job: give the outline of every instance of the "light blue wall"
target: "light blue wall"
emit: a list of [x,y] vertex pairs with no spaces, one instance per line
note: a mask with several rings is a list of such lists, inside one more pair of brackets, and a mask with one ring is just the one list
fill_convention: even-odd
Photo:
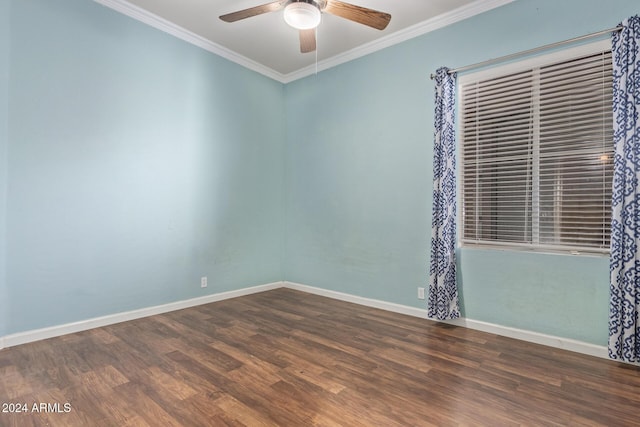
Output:
[[7,179],[7,155],[8,133],[7,120],[8,98],[9,61],[10,29],[10,22],[9,18],[10,6],[9,0],[0,0],[0,337],[4,335],[6,330],[8,307],[8,294],[6,286],[6,270],[5,266],[6,256],[5,248],[6,244],[6,201]]
[[[518,0],[513,3],[285,86],[285,98],[287,119],[286,202],[287,227],[285,257],[286,280],[422,308],[425,302],[416,299],[416,287],[427,286],[432,192],[433,84],[427,76],[440,66],[458,67],[612,27],[623,19],[640,11],[637,0],[602,1],[598,0]],[[464,315],[468,318],[605,345],[607,340],[608,262],[605,258],[462,249],[458,260]]]
[[[0,0],[0,335],[64,323],[283,279],[416,307],[425,306],[416,297],[416,287],[426,286],[431,214],[433,85],[427,76],[440,65],[456,67],[614,26],[621,19],[639,12],[635,0],[601,1],[589,0],[523,0],[287,85],[286,87],[87,0]],[[469,318],[602,344],[606,343],[607,259],[466,249],[459,254],[463,312]],[[201,291],[198,278],[207,274],[211,287]]]
[[[8,200],[7,279],[10,303],[7,334],[276,281],[282,278],[284,122],[283,85],[124,16],[88,0],[16,0],[11,2]],[[200,277],[207,275],[209,288],[200,289]],[[5,56],[6,46],[0,43],[0,55]]]

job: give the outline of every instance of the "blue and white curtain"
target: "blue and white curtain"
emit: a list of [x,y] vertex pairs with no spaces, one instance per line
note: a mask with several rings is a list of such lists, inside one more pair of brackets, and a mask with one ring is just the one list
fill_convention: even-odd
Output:
[[460,317],[456,279],[455,237],[456,221],[456,197],[455,122],[455,97],[456,75],[450,74],[448,69],[443,67],[437,70],[435,77],[435,118],[433,210],[430,267],[429,288],[427,308],[429,317],[441,320],[453,319]]
[[636,16],[622,22],[623,29],[612,36],[614,141],[615,148],[611,236],[610,282],[609,356],[614,359],[630,362],[640,362],[640,325],[639,321],[640,301],[640,116],[640,17]]

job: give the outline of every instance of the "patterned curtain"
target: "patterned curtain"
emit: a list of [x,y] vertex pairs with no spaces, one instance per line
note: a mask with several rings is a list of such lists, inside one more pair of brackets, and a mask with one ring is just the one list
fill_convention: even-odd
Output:
[[429,288],[427,309],[429,317],[441,320],[454,319],[460,316],[458,301],[458,293],[456,281],[455,235],[456,223],[455,121],[455,98],[456,74],[448,74],[448,69],[443,67],[437,70],[435,77],[436,86],[435,91],[435,117],[433,210],[430,267]]
[[640,202],[640,109],[640,18],[636,16],[622,22],[623,29],[612,36],[614,141],[615,149],[611,236],[610,283],[609,358],[630,362],[640,362],[640,325],[639,321],[640,303]]

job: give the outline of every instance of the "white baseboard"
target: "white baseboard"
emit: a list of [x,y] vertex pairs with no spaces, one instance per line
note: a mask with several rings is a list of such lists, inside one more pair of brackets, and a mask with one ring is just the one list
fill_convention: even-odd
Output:
[[372,299],[354,295],[301,284],[292,282],[284,281],[284,287],[300,291],[330,298],[361,305],[398,313],[428,319],[427,310],[388,302],[380,300]]
[[266,291],[283,287],[283,282],[275,282],[267,284],[209,295],[186,300],[109,315],[98,317],[76,322],[13,334],[0,337],[0,350],[4,348],[41,340],[109,325],[159,314],[233,298]]
[[[154,315],[228,299],[284,287],[343,301],[416,317],[437,321],[428,317],[427,310],[354,295],[286,281],[272,283],[231,291],[208,295],[187,300],[89,319],[81,321],[13,334],[0,337],[0,349],[54,337]],[[598,357],[608,359],[608,353],[606,347],[560,337],[469,319],[455,319],[457,320],[442,322],[472,329],[575,352]]]
[[469,319],[463,318],[444,322],[451,324],[498,335],[543,345],[593,356],[608,359],[608,351],[606,346],[601,346],[577,340],[566,338],[525,330]]
[[331,298],[366,306],[407,315],[459,326],[534,343],[602,358],[608,359],[608,352],[606,347],[571,339],[554,336],[531,331],[514,328],[465,318],[442,322],[428,317],[427,310],[348,294],[291,282],[284,282],[284,287]]

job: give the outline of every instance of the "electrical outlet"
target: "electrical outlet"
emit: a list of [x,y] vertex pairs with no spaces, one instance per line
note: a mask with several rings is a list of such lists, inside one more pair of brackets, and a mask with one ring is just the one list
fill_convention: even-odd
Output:
[[206,288],[207,286],[207,277],[205,276],[203,277],[201,277],[201,288]]
[[418,299],[424,300],[425,298],[425,288],[421,287],[418,287]]

